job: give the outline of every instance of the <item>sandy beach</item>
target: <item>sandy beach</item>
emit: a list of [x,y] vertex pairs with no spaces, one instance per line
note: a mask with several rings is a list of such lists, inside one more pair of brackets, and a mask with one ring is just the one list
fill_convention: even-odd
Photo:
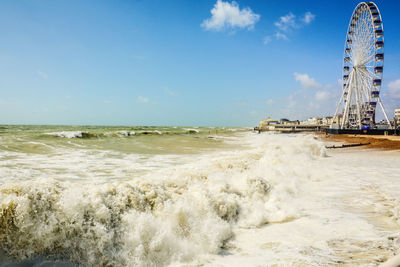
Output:
[[321,140],[327,142],[336,142],[344,144],[370,143],[368,145],[364,145],[357,148],[379,149],[386,150],[400,150],[400,136],[396,136],[374,135],[356,135],[344,134],[342,135],[322,134],[318,135]]

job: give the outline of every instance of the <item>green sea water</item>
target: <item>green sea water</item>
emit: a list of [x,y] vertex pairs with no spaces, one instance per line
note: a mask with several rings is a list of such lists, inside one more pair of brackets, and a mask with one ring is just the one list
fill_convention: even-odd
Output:
[[[237,139],[250,130],[243,128],[205,127],[176,127],[136,126],[132,127],[84,126],[52,126],[0,125],[0,266],[74,266],[82,264],[88,266],[91,261],[104,263],[110,261],[109,255],[105,261],[90,260],[84,255],[72,256],[71,251],[91,251],[97,244],[85,244],[82,249],[67,249],[60,253],[56,246],[66,246],[69,240],[82,240],[86,226],[82,228],[82,219],[84,224],[90,223],[85,219],[89,213],[105,212],[97,206],[99,202],[111,201],[106,209],[132,209],[129,198],[138,201],[138,207],[133,208],[148,213],[146,201],[140,200],[143,194],[158,195],[154,190],[161,190],[153,179],[160,180],[164,179],[164,173],[168,173],[181,166],[209,158],[220,152],[234,150],[241,146]],[[102,218],[100,225],[112,223],[102,230],[101,238],[117,231],[112,224],[119,224],[121,210],[116,211],[116,218]],[[58,203],[68,204],[76,201],[76,206],[72,208],[72,217],[67,215],[69,208],[61,208]],[[29,208],[30,219],[25,216],[19,217],[20,208]],[[50,241],[45,235],[53,239],[51,246],[42,251],[41,244]],[[123,195],[125,190],[129,191],[128,198],[122,201],[115,199]],[[96,238],[87,236],[89,241],[105,245]],[[65,224],[79,226],[78,230],[61,226]],[[60,200],[61,192],[71,200]],[[182,182],[189,173],[182,172]],[[74,246],[84,243],[81,241],[73,242]],[[74,218],[80,214],[86,214],[83,218]],[[32,237],[34,233],[39,233],[40,238]],[[147,183],[144,187],[135,183]],[[60,229],[62,233],[62,238],[57,233]],[[20,223],[32,225],[23,227]],[[120,263],[125,255],[116,261]],[[64,191],[67,187],[74,191]],[[31,245],[39,249],[30,249]],[[36,218],[41,222],[36,225]],[[195,169],[200,168],[195,163]],[[118,203],[124,203],[120,208]],[[132,257],[131,262],[137,262]],[[93,194],[91,198],[87,193]],[[52,229],[48,232],[50,224]]]
[[0,127],[0,149],[6,151],[43,154],[50,153],[55,149],[61,147],[65,148],[107,150],[129,153],[150,154],[187,154],[198,153],[207,150],[225,147],[227,145],[223,140],[224,136],[228,138],[239,132],[245,132],[249,129],[241,128],[209,127],[168,127],[146,126],[125,127],[91,126],[10,126],[4,125]]
[[65,181],[76,181],[96,183],[103,183],[111,181],[125,181],[142,176],[147,173],[168,166],[183,164],[194,159],[189,155],[198,155],[215,151],[227,150],[239,147],[241,145],[234,141],[241,135],[249,131],[244,128],[200,127],[119,127],[89,126],[10,126],[2,125],[0,129],[0,183],[15,181],[19,182],[49,178]]

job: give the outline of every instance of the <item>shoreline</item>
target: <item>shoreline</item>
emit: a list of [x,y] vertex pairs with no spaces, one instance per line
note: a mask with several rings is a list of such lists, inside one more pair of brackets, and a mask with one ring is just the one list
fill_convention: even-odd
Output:
[[[357,146],[357,149],[366,149],[391,150],[400,150],[400,136],[395,136],[373,135],[364,135],[342,134],[338,135],[317,133],[316,135],[321,141],[328,142],[332,142],[344,144],[349,144],[370,143],[367,145]],[[344,149],[346,148],[341,148]]]
[[[379,135],[364,135],[342,134],[339,135],[331,134],[316,133],[317,138],[327,144],[348,144],[367,143],[371,143],[367,145],[363,145],[355,147],[348,147],[340,149],[352,149],[352,151],[373,151],[382,152],[389,151],[397,153],[400,152],[400,136],[396,136],[390,135],[391,136]],[[400,266],[400,254],[396,253],[396,254],[388,258],[384,261],[379,264],[378,267],[391,267]]]

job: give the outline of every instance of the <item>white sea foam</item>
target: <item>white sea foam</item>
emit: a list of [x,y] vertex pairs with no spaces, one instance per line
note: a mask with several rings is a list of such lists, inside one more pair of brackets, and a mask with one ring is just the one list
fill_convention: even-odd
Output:
[[[398,207],[400,184],[393,175],[399,167],[393,164],[398,158],[388,155],[384,158],[373,158],[373,154],[330,153],[327,158],[324,145],[311,136],[262,135],[245,134],[226,140],[241,145],[239,149],[231,151],[215,151],[189,157],[174,155],[159,155],[146,157],[106,151],[63,148],[50,157],[10,152],[0,154],[0,239],[7,240],[3,247],[11,255],[21,258],[44,253],[62,256],[82,264],[122,266],[209,265],[227,266],[290,265],[322,266],[344,263],[351,265],[362,265],[379,262],[397,250],[399,212]],[[388,218],[384,225],[376,226],[371,218],[365,215],[372,211]],[[149,162],[144,172],[136,173],[134,169],[144,165]],[[387,225],[389,221],[394,230],[390,232]],[[372,251],[378,255],[374,258],[367,252]]]
[[83,134],[83,132],[81,131],[64,131],[60,132],[56,132],[48,133],[48,135],[50,135],[65,138],[82,138]]
[[119,131],[119,135],[120,134],[124,136],[129,136],[129,133],[126,131]]
[[[119,131],[118,134],[122,135],[127,137],[130,136],[136,135],[136,132],[134,131],[128,131],[130,132],[126,131]],[[104,134],[107,135],[113,135],[111,134]]]
[[[284,223],[274,223],[266,227],[259,227],[251,231],[235,231],[235,239],[231,239],[227,245],[230,249],[231,255],[224,257],[214,256],[214,262],[220,266],[241,266],[245,265],[258,266],[267,262],[272,265],[293,266],[330,266],[334,265],[355,266],[374,266],[400,252],[400,230],[398,205],[400,200],[400,183],[398,179],[399,165],[399,152],[387,152],[343,150],[345,151],[331,151],[329,156],[310,161],[306,158],[297,158],[298,162],[294,161],[287,168],[294,172],[292,177],[301,184],[296,184],[296,194],[295,199],[296,209],[299,215],[293,220],[289,220]],[[293,146],[283,146],[297,153]],[[295,138],[299,143],[303,140]]]

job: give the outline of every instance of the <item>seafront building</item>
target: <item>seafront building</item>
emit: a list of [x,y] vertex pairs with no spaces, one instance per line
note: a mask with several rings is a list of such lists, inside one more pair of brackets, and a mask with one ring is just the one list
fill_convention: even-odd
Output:
[[[312,117],[302,121],[296,120],[291,120],[284,118],[279,120],[268,117],[267,119],[261,120],[258,126],[253,129],[260,131],[269,131],[292,132],[315,131],[322,131],[329,128],[333,124],[340,124],[343,118],[344,117],[340,114],[333,117],[329,116],[325,117]],[[391,125],[398,129],[400,128],[400,108],[394,110],[394,119],[391,123]],[[375,123],[377,129],[387,129],[387,124],[385,120]]]
[[329,127],[329,125],[332,123],[333,117],[324,117],[323,118],[317,117],[313,117],[303,121],[295,120],[291,120],[284,118],[277,120],[272,118],[268,118],[260,121],[259,126],[254,129],[261,131],[272,131],[291,132],[310,131],[314,131]]
[[394,112],[394,122],[397,127],[400,126],[400,107],[399,109],[395,109]]

